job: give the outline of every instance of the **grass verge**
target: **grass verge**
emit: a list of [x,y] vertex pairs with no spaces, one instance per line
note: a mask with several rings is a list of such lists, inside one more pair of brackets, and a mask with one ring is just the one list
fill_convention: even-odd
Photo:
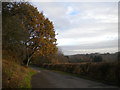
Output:
[[31,88],[31,79],[32,75],[33,75],[37,72],[35,71],[30,68],[25,67],[20,65],[15,62],[10,61],[6,60],[3,60],[2,63],[3,68],[2,69],[2,87],[5,88]]

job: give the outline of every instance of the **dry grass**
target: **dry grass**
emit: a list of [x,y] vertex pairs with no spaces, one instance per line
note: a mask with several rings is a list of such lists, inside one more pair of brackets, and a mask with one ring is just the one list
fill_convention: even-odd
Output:
[[10,61],[6,60],[3,60],[2,63],[3,68],[2,69],[2,87],[5,88],[31,88],[31,83],[30,79],[31,81],[31,76],[36,72],[31,69],[27,68],[23,66],[21,66],[15,62]]
[[31,79],[32,75],[36,73],[37,72],[31,69],[20,65],[21,60],[20,59],[15,53],[9,51],[3,50],[2,53],[2,87],[5,88],[31,88]]

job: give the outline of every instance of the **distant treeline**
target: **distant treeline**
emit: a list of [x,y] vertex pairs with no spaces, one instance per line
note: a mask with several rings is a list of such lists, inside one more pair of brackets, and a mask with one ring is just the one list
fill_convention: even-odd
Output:
[[68,59],[70,63],[74,63],[85,62],[115,62],[119,60],[118,58],[120,55],[119,54],[120,52],[115,52],[117,53],[111,53],[113,54],[107,53],[102,54],[96,53],[86,54],[82,54],[70,55],[66,56]]
[[41,65],[39,64],[46,63],[52,63],[56,64],[61,63],[75,63],[90,62],[116,62],[120,60],[119,58],[120,54],[120,52],[112,53],[113,54],[108,53],[100,54],[98,53],[84,54],[68,55],[64,55],[63,52],[59,51],[58,50],[58,54],[56,56],[52,57],[52,56],[48,58],[44,58],[39,56],[31,58],[33,59],[31,63],[34,64]]

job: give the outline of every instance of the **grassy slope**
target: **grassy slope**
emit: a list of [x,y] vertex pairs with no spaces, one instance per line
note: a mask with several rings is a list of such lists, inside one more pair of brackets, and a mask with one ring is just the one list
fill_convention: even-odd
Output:
[[5,88],[31,88],[31,79],[32,75],[33,75],[37,72],[31,69],[20,65],[15,62],[3,59],[2,64],[3,68],[2,69],[2,87]]

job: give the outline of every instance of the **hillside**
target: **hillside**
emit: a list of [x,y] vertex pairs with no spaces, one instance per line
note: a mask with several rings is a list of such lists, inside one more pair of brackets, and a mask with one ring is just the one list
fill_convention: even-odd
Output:
[[96,53],[86,54],[82,54],[70,55],[66,57],[69,57],[69,61],[72,63],[86,62],[93,62],[94,60],[95,55],[96,56],[100,56],[102,58],[102,62],[114,62],[118,60],[118,52],[116,53],[111,53],[113,54],[108,53],[102,54]]

